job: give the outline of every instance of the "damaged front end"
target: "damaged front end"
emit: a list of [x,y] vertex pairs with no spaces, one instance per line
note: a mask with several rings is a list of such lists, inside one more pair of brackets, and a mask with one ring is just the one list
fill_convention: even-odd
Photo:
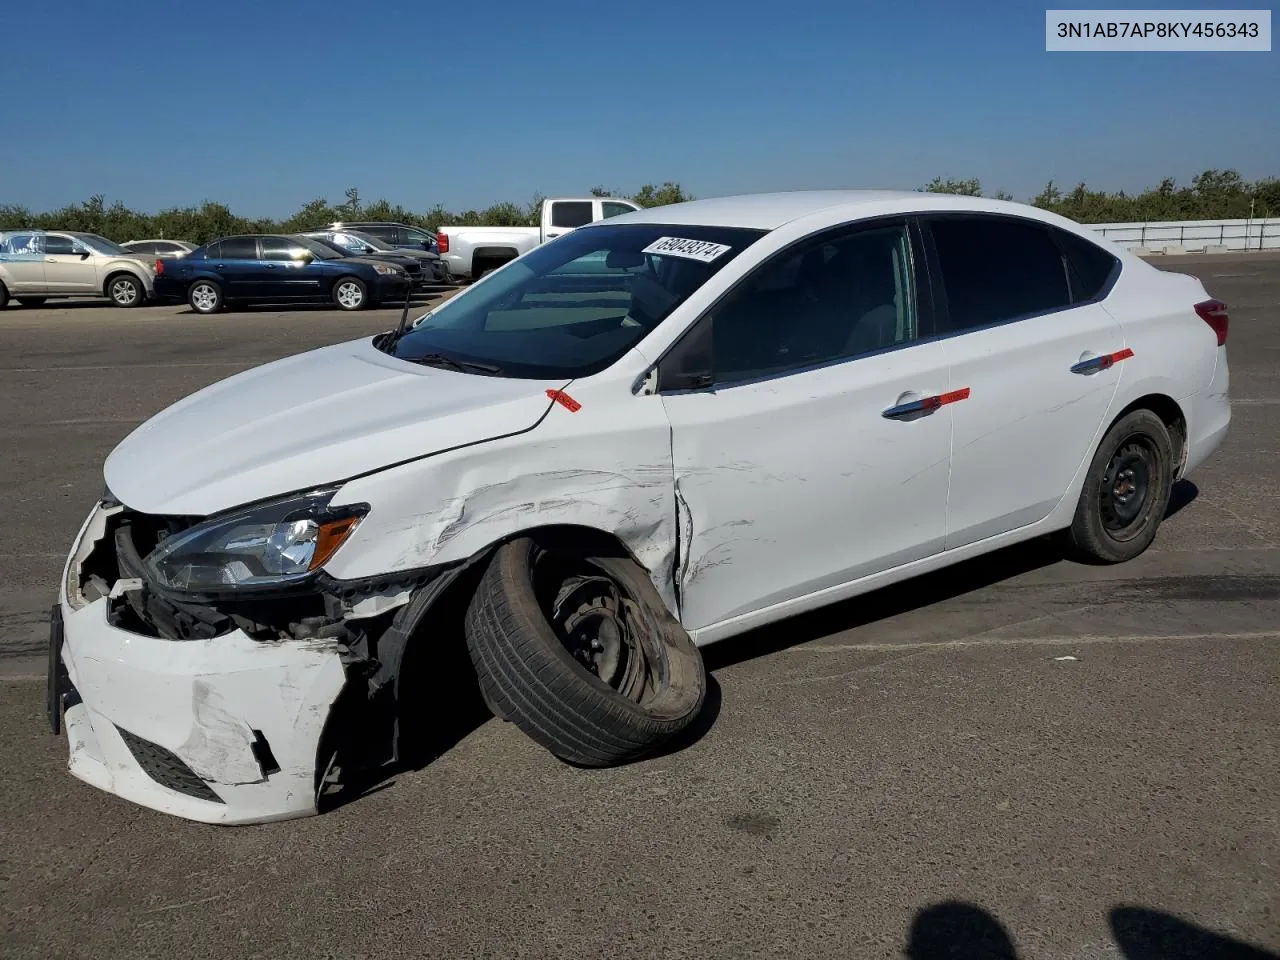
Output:
[[341,523],[358,524],[361,511],[342,507],[335,518],[309,504],[306,519],[293,501],[219,519],[151,515],[133,511],[107,495],[92,514],[68,563],[60,613],[64,638],[54,711],[65,709],[73,772],[96,785],[165,811],[210,822],[256,822],[315,813],[321,793],[394,762],[400,755],[397,684],[406,647],[427,611],[467,565],[462,563],[355,581],[336,580],[319,566],[341,543]]

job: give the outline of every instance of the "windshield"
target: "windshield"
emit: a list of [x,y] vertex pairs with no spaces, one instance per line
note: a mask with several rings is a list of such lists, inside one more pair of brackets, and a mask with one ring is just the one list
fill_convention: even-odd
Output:
[[494,366],[501,376],[541,379],[576,378],[604,370],[661,323],[679,305],[765,232],[745,229],[651,224],[628,224],[584,227],[530,252],[427,315],[389,348],[393,355],[410,361],[441,355],[455,362]]
[[292,238],[313,253],[317,259],[337,259],[347,257],[347,253],[327,245],[313,238],[305,237]]
[[100,254],[116,256],[129,256],[131,252],[126,250],[116,243],[98,235],[90,234],[77,234],[76,237],[84,244]]
[[376,237],[359,231],[349,231],[342,235],[348,237],[376,250],[383,251],[395,251],[397,248]]
[[305,241],[308,249],[312,249],[314,244],[322,247],[332,256],[338,258],[344,258],[349,256],[350,252],[334,241],[324,238],[300,236],[293,237],[300,241]]

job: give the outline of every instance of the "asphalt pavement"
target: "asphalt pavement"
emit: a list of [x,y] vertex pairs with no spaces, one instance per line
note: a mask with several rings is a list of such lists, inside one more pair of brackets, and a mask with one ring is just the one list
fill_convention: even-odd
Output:
[[66,743],[44,725],[41,649],[56,579],[70,539],[101,488],[101,460],[142,419],[197,388],[268,359],[390,327],[399,313],[254,310],[203,319],[176,307],[121,310],[94,304],[0,312],[0,492],[9,506],[0,537],[0,957],[80,958],[213,957],[587,957],[632,958],[856,957],[1143,958],[1228,956],[1231,943],[1280,953],[1280,421],[1280,256],[1165,257],[1160,266],[1196,274],[1230,307],[1233,428],[1222,450],[1183,485],[1151,551],[1115,569],[1072,565],[1041,544],[1015,548],[706,649],[714,681],[706,715],[690,737],[664,756],[620,769],[584,772],[553,760],[510,725],[441,709],[436,720],[449,747],[319,818],[247,828],[209,828],[145,810],[78,782],[66,772]]

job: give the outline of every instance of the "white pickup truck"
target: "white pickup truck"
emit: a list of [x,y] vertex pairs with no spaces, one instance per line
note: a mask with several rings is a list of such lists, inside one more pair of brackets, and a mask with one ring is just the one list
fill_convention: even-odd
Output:
[[446,261],[451,278],[477,280],[487,272],[497,268],[539,245],[592,222],[642,209],[632,201],[610,197],[588,197],[584,198],[551,198],[543,201],[541,211],[541,225],[536,227],[488,227],[440,226],[437,235],[440,256]]

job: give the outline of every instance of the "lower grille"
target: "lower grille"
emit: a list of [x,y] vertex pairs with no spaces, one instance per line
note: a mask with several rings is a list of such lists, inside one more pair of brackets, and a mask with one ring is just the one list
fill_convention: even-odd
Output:
[[146,774],[157,783],[174,791],[199,799],[219,803],[225,803],[215,792],[176,755],[162,747],[118,727],[117,731],[135,759]]

